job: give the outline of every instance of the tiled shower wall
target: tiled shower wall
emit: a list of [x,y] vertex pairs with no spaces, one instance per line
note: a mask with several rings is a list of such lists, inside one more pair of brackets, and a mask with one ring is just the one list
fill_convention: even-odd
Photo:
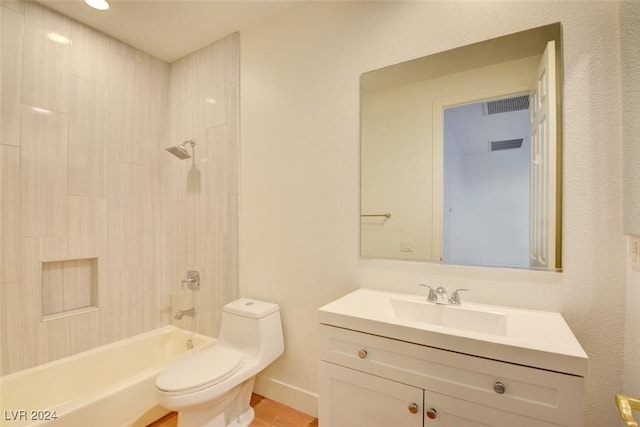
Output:
[[[32,2],[5,2],[1,6],[1,45],[2,111],[0,127],[0,375],[14,372],[162,326],[171,322],[211,335],[218,333],[221,306],[237,295],[237,76],[238,36],[233,34],[171,65]],[[180,283],[189,268],[201,270],[203,288],[194,299],[198,313],[197,319],[172,320],[176,307],[170,307],[170,295],[180,292]],[[64,301],[88,301],[86,274],[66,274],[63,266],[82,264],[97,266],[96,309],[43,321],[43,313],[65,310]],[[176,159],[163,149],[193,136],[197,139],[195,162]],[[66,37],[70,43],[53,42],[47,37],[53,33]]]
[[194,292],[183,290],[184,305],[172,308],[172,318],[177,308],[188,309],[195,306],[198,314],[195,318],[185,317],[181,320],[173,320],[174,324],[211,336],[218,336],[222,305],[237,298],[237,203],[239,67],[239,34],[235,33],[172,63],[169,88],[170,146],[192,138],[196,140],[194,159],[181,160],[160,152],[163,167],[169,172],[162,175],[167,181],[162,184],[163,191],[167,189],[168,209],[160,209],[168,214],[170,229],[168,250],[170,257],[170,293],[175,296],[181,292],[180,284],[189,269],[199,270],[201,277],[201,290]]

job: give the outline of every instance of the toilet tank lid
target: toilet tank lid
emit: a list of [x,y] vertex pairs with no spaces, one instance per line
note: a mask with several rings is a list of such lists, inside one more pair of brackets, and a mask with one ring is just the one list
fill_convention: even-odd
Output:
[[224,306],[224,311],[228,313],[251,318],[262,318],[279,310],[279,306],[277,304],[246,298],[241,298],[229,303]]

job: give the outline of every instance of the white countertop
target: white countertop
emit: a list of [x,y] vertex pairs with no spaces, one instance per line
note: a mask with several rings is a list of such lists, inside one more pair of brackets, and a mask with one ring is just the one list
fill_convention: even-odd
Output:
[[445,306],[445,310],[464,310],[488,313],[504,319],[504,327],[500,333],[486,333],[462,328],[441,326],[425,321],[412,320],[395,316],[390,304],[406,302],[419,309],[423,303],[426,310],[434,310],[434,303],[426,302],[424,296],[367,289],[359,289],[320,308],[318,314],[320,323],[466,354],[579,376],[586,376],[588,372],[588,357],[561,315],[558,313],[464,302],[459,306]]

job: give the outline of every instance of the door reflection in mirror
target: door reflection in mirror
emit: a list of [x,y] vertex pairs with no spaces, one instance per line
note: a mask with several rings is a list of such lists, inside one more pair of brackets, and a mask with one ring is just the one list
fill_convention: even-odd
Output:
[[529,197],[530,181],[529,94],[448,108],[444,111],[444,169],[443,262],[447,264],[506,266],[524,268],[529,266]]

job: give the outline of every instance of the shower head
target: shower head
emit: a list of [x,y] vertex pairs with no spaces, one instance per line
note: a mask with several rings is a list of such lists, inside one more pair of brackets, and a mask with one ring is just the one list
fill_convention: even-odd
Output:
[[167,152],[168,151],[175,156],[182,160],[184,159],[188,159],[192,157],[183,145],[177,145],[179,146],[175,146],[166,148]]
[[183,143],[179,145],[166,148],[166,150],[178,158],[182,160],[191,158],[191,155],[185,147],[186,144],[190,144],[193,148],[196,144],[195,139],[192,138],[183,142]]

